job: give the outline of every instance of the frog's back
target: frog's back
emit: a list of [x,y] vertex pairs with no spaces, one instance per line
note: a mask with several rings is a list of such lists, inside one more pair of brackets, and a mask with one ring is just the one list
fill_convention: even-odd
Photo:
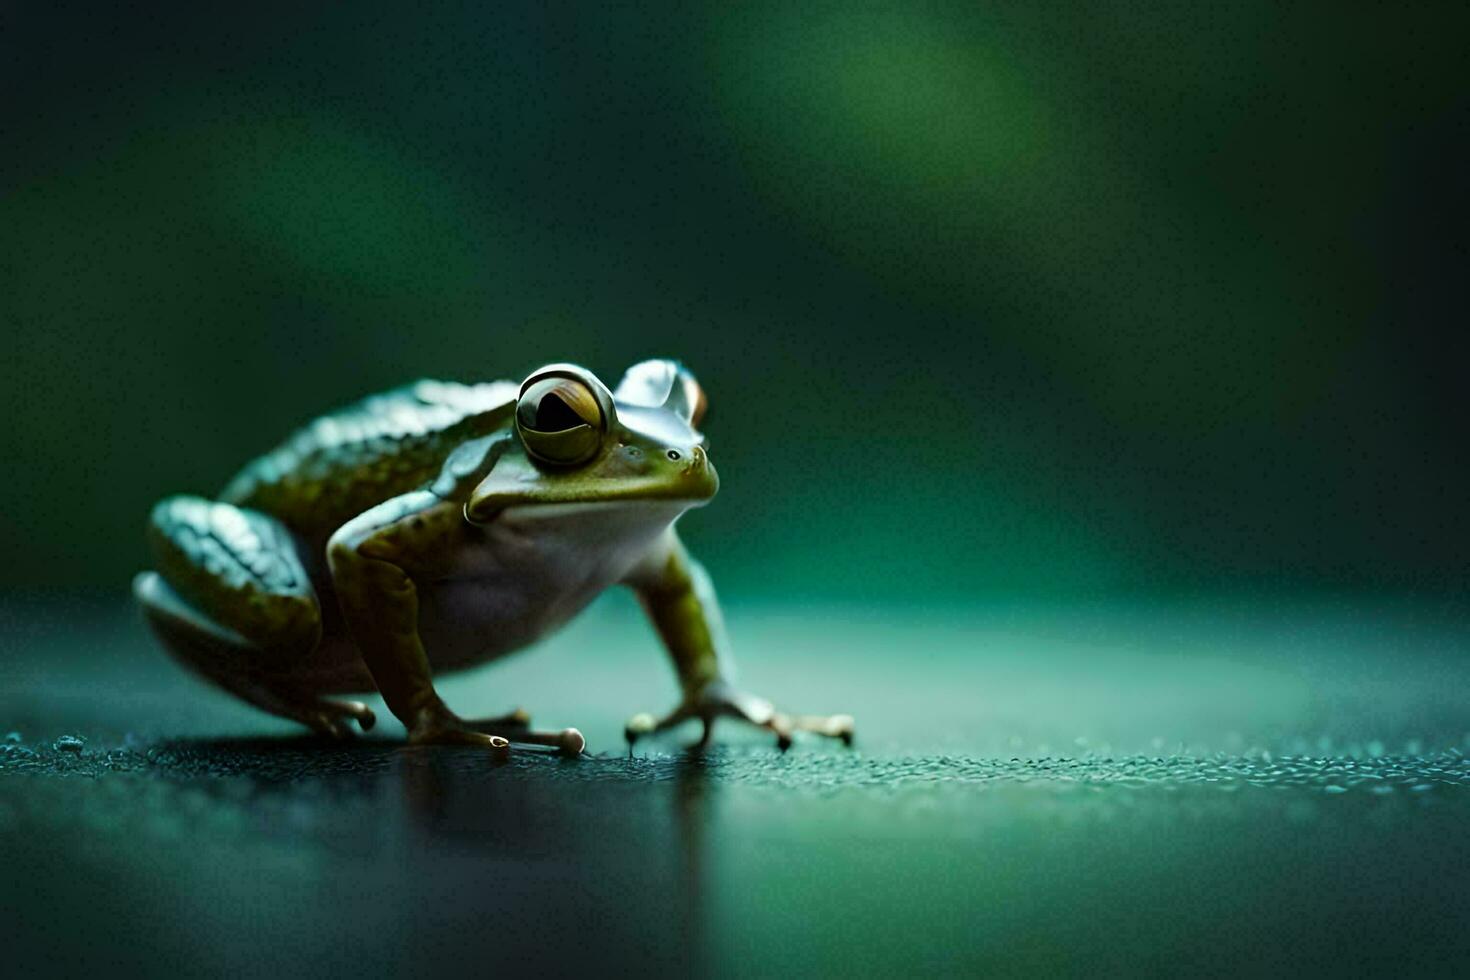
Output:
[[271,514],[299,533],[310,536],[325,534],[376,504],[423,485],[438,474],[443,463],[456,446],[509,424],[514,409],[517,386],[509,380],[472,384],[424,380],[372,396],[321,417],[295,432],[282,445],[249,463],[224,489],[219,500]]

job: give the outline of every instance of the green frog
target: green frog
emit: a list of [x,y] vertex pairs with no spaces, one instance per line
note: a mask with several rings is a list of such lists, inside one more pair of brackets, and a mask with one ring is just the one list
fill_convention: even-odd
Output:
[[317,419],[244,468],[215,499],[174,495],[155,505],[147,527],[156,568],[135,577],[134,592],[163,645],[188,668],[253,705],[333,738],[372,728],[376,717],[365,703],[328,696],[376,690],[416,744],[478,745],[502,757],[514,741],[580,755],[586,743],[576,728],[536,732],[524,711],[471,720],[452,712],[434,688],[433,677],[483,663],[525,646],[565,623],[608,586],[622,583],[635,591],[667,649],[683,695],[677,707],[661,718],[639,713],[625,727],[629,743],[694,718],[704,723],[699,747],[708,742],[715,718],[730,717],[771,731],[783,750],[799,730],[852,742],[852,718],[788,714],[731,684],[726,640],[711,579],[680,541],[674,524],[682,514],[711,500],[720,484],[699,429],[707,398],[692,374],[677,362],[659,359],[636,364],[611,391],[592,372],[572,364],[548,364],[521,382],[454,383],[425,380],[377,395]]

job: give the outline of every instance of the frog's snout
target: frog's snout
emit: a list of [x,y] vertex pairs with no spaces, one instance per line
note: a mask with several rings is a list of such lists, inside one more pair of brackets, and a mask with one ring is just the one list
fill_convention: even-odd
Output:
[[703,494],[706,498],[711,497],[717,492],[719,485],[719,478],[703,446],[694,446],[688,453],[689,462],[684,471],[684,477],[700,483]]
[[706,451],[702,446],[695,445],[688,453],[688,463],[685,468],[685,473],[689,475],[698,476],[713,472],[713,468]]
[[665,449],[664,454],[670,462],[675,464],[683,474],[696,473],[709,467],[708,457],[704,449],[697,445],[687,449],[671,448]]

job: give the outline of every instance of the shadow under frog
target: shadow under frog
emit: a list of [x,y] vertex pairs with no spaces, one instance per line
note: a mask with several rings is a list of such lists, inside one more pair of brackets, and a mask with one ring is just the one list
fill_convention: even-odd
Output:
[[157,570],[138,574],[133,589],[155,631],[174,656],[192,670],[255,706],[332,736],[347,736],[352,720],[365,730],[376,721],[366,704],[327,695],[377,690],[416,744],[470,744],[505,753],[510,742],[548,745],[575,756],[585,748],[579,731],[535,732],[525,712],[468,720],[450,710],[435,691],[433,676],[487,662],[529,644],[563,624],[607,587],[620,583],[635,590],[671,657],[683,698],[663,719],[639,713],[626,726],[629,742],[697,717],[707,742],[715,718],[730,717],[770,730],[784,749],[798,730],[852,741],[851,717],[790,715],[732,685],[721,617],[709,576],[681,543],[673,525],[682,514],[711,500],[720,484],[699,430],[706,397],[691,373],[673,361],[651,359],[629,369],[614,393],[583,367],[549,364],[520,383],[459,384],[421,380],[321,417],[242,470],[215,499],[174,495],[155,506],[147,527]]

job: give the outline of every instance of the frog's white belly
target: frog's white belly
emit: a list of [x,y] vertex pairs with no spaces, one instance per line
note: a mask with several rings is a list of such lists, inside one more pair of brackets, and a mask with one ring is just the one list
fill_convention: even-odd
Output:
[[607,587],[624,579],[635,564],[646,557],[687,504],[651,503],[634,507],[585,504],[511,508],[472,535],[468,545],[460,549],[448,577],[432,583],[420,583],[420,633],[435,673],[464,668],[524,647],[565,623]]

